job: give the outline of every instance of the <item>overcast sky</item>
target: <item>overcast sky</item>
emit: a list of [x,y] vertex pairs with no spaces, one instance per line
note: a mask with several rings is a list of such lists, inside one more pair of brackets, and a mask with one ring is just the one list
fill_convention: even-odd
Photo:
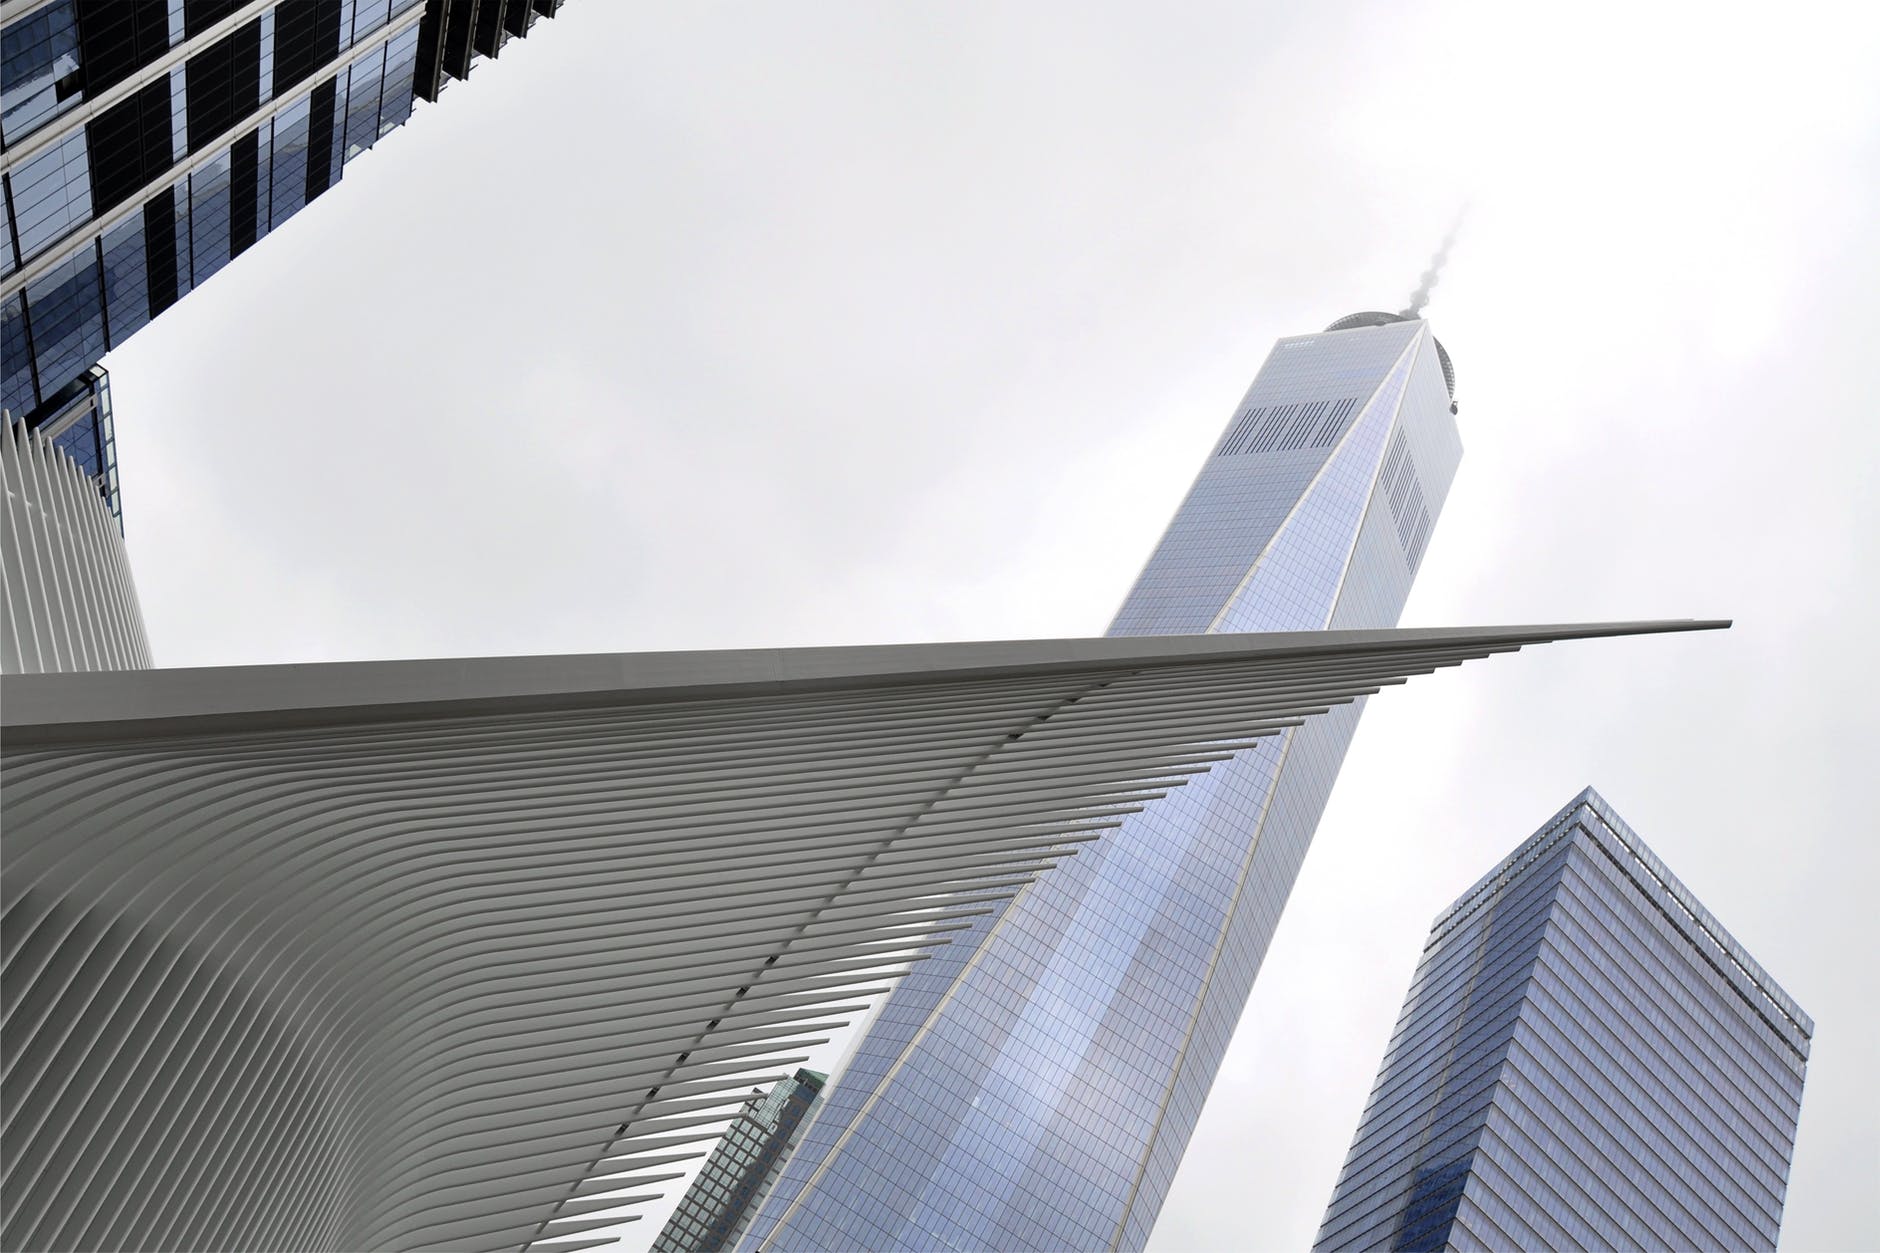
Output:
[[1274,338],[1403,301],[1462,201],[1472,212],[1428,313],[1456,362],[1465,455],[1404,618],[1413,626],[1731,615],[1729,633],[1554,645],[1424,679],[1373,701],[1154,1237],[1156,1248],[1305,1248],[1317,1228],[1432,917],[1583,786],[1594,784],[1818,1022],[1783,1233],[1790,1251],[1880,1246],[1875,776],[1880,329],[1880,7],[1785,9],[1355,5],[652,6],[579,0],[349,168],[344,183],[105,361],[112,372],[128,539],[158,663],[168,665],[1100,634]]

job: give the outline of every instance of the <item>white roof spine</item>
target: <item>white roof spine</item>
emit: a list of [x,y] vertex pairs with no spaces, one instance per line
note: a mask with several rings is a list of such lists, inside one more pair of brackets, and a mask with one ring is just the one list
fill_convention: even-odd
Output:
[[621,1201],[588,1177],[598,1160],[629,1189],[660,1182],[762,1081],[794,1063],[894,974],[1060,857],[1247,743],[1408,676],[1556,636],[1690,629],[1695,623],[1021,643],[8,677],[0,694],[4,849],[4,1204],[0,1247],[268,1248],[572,1248]]

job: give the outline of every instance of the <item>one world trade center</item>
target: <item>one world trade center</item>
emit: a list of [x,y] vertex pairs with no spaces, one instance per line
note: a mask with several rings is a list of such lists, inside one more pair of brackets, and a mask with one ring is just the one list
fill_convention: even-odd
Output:
[[[1264,740],[1124,821],[920,965],[893,992],[746,1235],[743,1249],[1135,1249],[1145,1244],[1275,928],[1363,708],[1361,700]],[[1425,321],[1411,312],[1353,314],[1321,332],[1278,341],[1110,626],[1110,635],[1380,628],[1396,625],[1460,458],[1450,361]]]

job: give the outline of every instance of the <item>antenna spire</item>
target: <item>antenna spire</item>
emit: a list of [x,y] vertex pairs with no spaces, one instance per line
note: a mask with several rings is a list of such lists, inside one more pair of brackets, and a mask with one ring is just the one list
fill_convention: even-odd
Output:
[[1400,316],[1407,318],[1419,317],[1423,308],[1427,305],[1432,290],[1437,283],[1467,211],[1466,205],[1458,213],[1456,219],[1443,239],[1428,269],[1424,272],[1418,285]]

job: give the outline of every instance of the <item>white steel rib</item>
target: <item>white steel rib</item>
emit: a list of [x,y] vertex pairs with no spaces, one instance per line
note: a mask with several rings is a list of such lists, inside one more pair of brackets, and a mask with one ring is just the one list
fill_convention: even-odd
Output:
[[20,422],[7,421],[0,435],[0,589],[0,674],[149,667],[150,653],[119,526],[95,484],[68,455]]
[[1078,846],[1251,741],[1414,674],[1556,638],[1695,629],[1722,623],[1661,622],[1593,626],[1297,633],[17,675],[0,686],[4,1037],[2,1246],[9,1249],[576,1249],[624,1205],[650,1199],[759,1084],[779,1078],[908,963]]

